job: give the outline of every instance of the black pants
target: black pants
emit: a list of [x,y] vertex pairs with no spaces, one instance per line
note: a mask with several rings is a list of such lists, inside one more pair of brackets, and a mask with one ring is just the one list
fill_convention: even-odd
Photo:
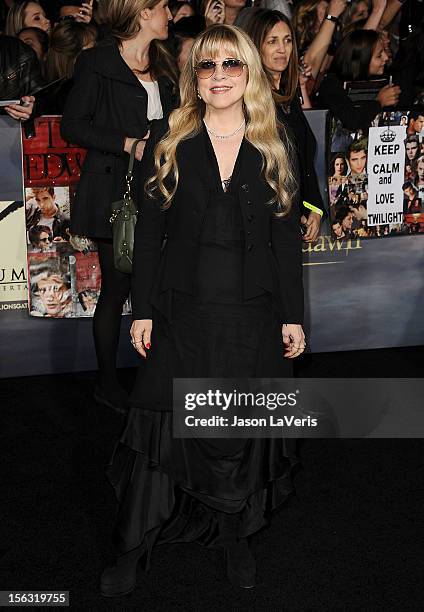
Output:
[[100,296],[97,304],[93,321],[93,327],[95,346],[99,370],[99,383],[107,389],[117,384],[116,363],[121,321],[122,308],[129,295],[130,289],[130,275],[122,273],[115,269],[114,264],[112,240],[96,240],[102,279]]

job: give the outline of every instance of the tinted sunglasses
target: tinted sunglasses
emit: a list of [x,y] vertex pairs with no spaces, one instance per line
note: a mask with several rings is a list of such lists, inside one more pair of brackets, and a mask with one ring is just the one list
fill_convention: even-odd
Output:
[[232,77],[237,77],[241,75],[243,69],[246,64],[240,60],[236,59],[227,59],[221,62],[216,62],[212,60],[204,60],[198,63],[194,68],[196,74],[198,78],[205,79],[209,78],[215,73],[217,65],[221,65],[223,70],[227,76]]

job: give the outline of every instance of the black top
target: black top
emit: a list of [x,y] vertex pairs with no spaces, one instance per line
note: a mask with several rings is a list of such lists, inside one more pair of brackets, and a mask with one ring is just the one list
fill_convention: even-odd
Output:
[[[205,138],[211,178],[211,192],[199,239],[199,244],[196,285],[195,292],[196,296],[203,301],[213,301],[221,303],[229,302],[234,303],[243,301],[243,269],[245,240],[244,235],[242,214],[237,193],[241,153],[239,149],[232,175],[225,187],[221,183],[218,164],[210,138]],[[221,270],[218,275],[215,270]]]
[[308,216],[311,210],[304,207],[302,202],[307,202],[324,211],[324,206],[319,187],[314,164],[317,146],[315,137],[302,109],[299,98],[296,94],[293,100],[288,107],[281,105],[277,105],[277,112],[278,120],[288,129],[297,153],[299,162],[300,184],[300,201],[303,215]]
[[317,101],[320,108],[328,108],[335,118],[339,119],[344,127],[352,131],[356,131],[361,128],[367,128],[372,120],[382,109],[380,104],[377,100],[373,101],[368,101],[360,106],[356,105],[352,102],[343,86],[343,82],[339,80],[335,74],[329,73],[324,78],[320,86],[317,96]]

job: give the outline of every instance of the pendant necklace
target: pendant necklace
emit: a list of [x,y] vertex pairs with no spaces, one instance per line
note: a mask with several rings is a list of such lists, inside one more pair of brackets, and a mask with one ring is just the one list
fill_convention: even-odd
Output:
[[231,133],[227,135],[219,135],[217,134],[209,128],[204,120],[203,121],[205,126],[208,132],[216,138],[221,140],[228,139],[232,137],[238,133],[245,125],[245,119],[241,124],[236,130]]

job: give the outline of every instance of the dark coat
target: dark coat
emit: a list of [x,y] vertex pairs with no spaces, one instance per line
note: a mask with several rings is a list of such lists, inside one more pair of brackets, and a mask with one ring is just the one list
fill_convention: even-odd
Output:
[[308,216],[311,210],[303,206],[303,202],[309,203],[318,208],[324,213],[324,206],[319,187],[314,164],[317,146],[315,137],[302,109],[298,96],[296,95],[290,105],[290,112],[286,112],[281,105],[277,105],[277,116],[279,121],[288,128],[293,138],[293,143],[298,154],[299,164],[299,181],[301,210],[304,215]]
[[[111,38],[92,48],[81,53],[75,66],[74,85],[68,97],[62,118],[61,133],[65,139],[88,149],[81,177],[71,209],[71,231],[76,234],[99,238],[111,238],[110,220],[110,203],[123,198],[129,156],[124,151],[125,137],[143,138],[149,129],[147,118],[147,92],[121,57],[117,43]],[[176,103],[172,85],[168,79],[159,77],[158,82],[165,121]],[[162,121],[153,121],[150,127],[151,134]],[[136,162],[134,172],[138,172],[140,164]],[[138,194],[135,186],[133,196],[137,200]]]
[[[204,127],[199,134],[180,143],[177,149],[177,160],[179,171],[178,187],[169,210],[161,211],[159,199],[144,195],[136,227],[131,295],[134,320],[152,318],[152,305],[170,319],[171,313],[169,305],[170,288],[193,294],[198,245],[204,216],[211,195],[206,144],[207,133]],[[299,201],[293,202],[292,212],[284,218],[275,218],[272,213],[275,207],[267,204],[273,197],[273,192],[261,175],[262,158],[259,151],[244,139],[241,151],[238,194],[243,220],[245,238],[244,287],[244,298],[248,299],[263,294],[265,289],[273,294],[283,323],[303,323],[302,244],[299,222]],[[144,171],[148,175],[151,168]]]

